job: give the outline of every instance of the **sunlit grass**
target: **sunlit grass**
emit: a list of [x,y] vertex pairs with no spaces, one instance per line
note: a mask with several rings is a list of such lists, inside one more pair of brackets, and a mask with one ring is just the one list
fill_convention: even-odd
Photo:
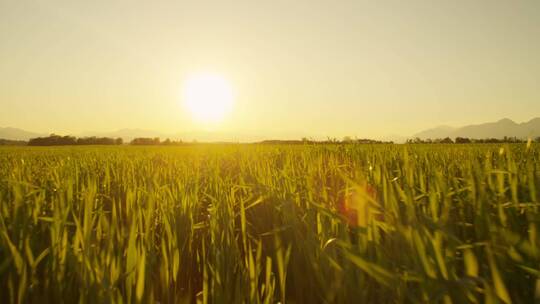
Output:
[[[428,146],[394,145],[259,146],[255,145],[169,147],[104,147],[0,148],[0,298],[5,302],[151,303],[207,302],[218,303],[336,303],[466,303],[529,302],[534,299],[540,273],[540,238],[538,234],[540,174],[539,148],[533,144],[529,147],[522,145],[432,145]],[[361,210],[352,217],[349,210]]]

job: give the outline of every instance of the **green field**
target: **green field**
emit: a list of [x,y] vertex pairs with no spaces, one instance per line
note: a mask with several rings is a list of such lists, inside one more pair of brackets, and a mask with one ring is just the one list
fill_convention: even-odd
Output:
[[521,144],[515,145],[310,145],[301,146],[229,145],[197,145],[180,147],[82,147],[36,148],[16,147],[0,149],[0,296],[1,303],[153,303],[429,303],[525,303],[540,299],[540,146]]

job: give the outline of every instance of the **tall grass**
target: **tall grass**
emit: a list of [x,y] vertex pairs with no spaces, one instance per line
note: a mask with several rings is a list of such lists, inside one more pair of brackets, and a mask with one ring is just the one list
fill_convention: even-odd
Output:
[[0,297],[3,303],[151,303],[287,303],[526,303],[540,298],[540,238],[539,233],[540,149],[533,145],[472,145],[290,146],[225,145],[180,147],[108,147],[0,148]]

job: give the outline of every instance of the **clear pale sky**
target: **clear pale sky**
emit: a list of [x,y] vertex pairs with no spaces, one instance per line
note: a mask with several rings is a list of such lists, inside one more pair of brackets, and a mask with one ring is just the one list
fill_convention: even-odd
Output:
[[459,125],[497,120],[506,117],[521,122],[540,115],[540,1],[173,1],[42,1],[0,0],[0,127],[16,127],[39,132],[57,132],[110,131],[123,128],[137,128],[168,132],[191,132],[206,129],[190,117],[180,101],[182,84],[193,72],[210,71],[221,75],[231,84],[236,95],[235,109],[213,131],[274,137],[289,134],[305,134],[313,136],[346,136],[375,137],[391,134],[409,135],[423,129],[443,124]]

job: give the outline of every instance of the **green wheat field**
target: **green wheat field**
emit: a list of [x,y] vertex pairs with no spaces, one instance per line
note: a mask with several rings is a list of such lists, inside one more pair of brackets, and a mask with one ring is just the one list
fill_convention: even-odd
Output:
[[540,146],[530,143],[505,145],[248,145],[190,145],[175,147],[0,147],[0,298],[5,303],[528,303],[540,300]]

